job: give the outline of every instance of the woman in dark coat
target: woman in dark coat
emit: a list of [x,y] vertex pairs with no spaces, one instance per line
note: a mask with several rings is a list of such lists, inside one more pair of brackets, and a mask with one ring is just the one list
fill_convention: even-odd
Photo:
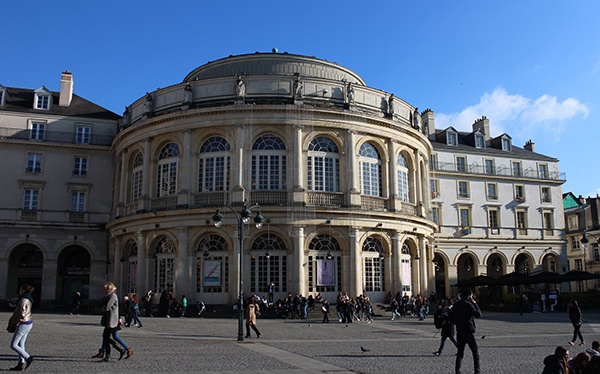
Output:
[[576,300],[572,299],[569,305],[569,317],[572,324],[574,328],[573,336],[569,344],[573,347],[577,337],[580,339],[580,346],[584,346],[585,342],[583,337],[580,331],[583,320],[581,311]]
[[452,306],[450,301],[446,300],[447,301],[441,301],[438,309],[434,315],[434,320],[437,326],[441,325],[441,342],[438,350],[432,353],[439,357],[442,353],[445,345],[446,339],[450,339],[451,342],[458,348],[457,342],[454,337],[455,333],[455,329],[454,324],[449,321],[447,317],[449,311]]

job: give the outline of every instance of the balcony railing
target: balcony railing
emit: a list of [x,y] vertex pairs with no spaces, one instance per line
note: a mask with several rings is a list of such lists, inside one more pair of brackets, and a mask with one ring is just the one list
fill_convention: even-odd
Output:
[[472,174],[481,175],[486,175],[514,177],[533,179],[553,180],[560,181],[566,181],[566,174],[563,172],[552,172],[540,171],[530,168],[524,170],[520,170],[517,176],[510,167],[503,165],[492,168],[488,166],[475,164],[471,164],[466,168],[462,168],[459,170],[460,165],[453,163],[446,163],[442,162],[432,163],[430,162],[431,171]]
[[[0,139],[30,140],[35,141],[77,144],[83,144],[77,142],[77,136],[75,132],[62,132],[45,130],[41,140],[36,137],[41,133],[38,131],[24,129],[0,127]],[[89,143],[85,144],[91,145],[110,146],[114,138],[112,135],[97,135],[91,134],[89,138]]]

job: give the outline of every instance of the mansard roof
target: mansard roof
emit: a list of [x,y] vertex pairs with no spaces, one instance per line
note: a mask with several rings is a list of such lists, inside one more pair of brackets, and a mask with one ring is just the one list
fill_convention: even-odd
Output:
[[[0,106],[0,110],[7,111],[11,111],[25,113],[41,113],[58,115],[111,120],[119,120],[121,116],[109,110],[87,100],[73,93],[73,98],[69,106],[52,105],[50,109],[42,111],[33,108],[33,104],[35,93],[46,87],[43,86],[36,90],[26,89],[20,88],[6,87],[7,96],[4,105]],[[59,92],[46,91],[52,95],[54,104],[59,102]]]

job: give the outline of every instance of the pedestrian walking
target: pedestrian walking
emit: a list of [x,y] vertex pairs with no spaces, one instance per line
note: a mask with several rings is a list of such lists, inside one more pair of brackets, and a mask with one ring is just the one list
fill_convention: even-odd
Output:
[[138,328],[142,328],[142,324],[139,318],[140,313],[139,310],[139,299],[137,295],[138,294],[132,294],[130,301],[129,308],[129,312],[131,316],[130,322],[130,324],[132,319],[134,323],[133,327],[134,326],[137,326]]
[[81,293],[78,291],[77,290],[74,294],[73,298],[74,308],[71,312],[70,314],[72,315],[76,314],[79,315],[81,304]]
[[570,320],[574,328],[573,336],[570,342],[569,340],[569,345],[574,346],[575,342],[579,337],[580,341],[580,346],[584,346],[585,342],[580,330],[582,325],[583,320],[581,310],[576,300],[572,299],[569,304],[568,311]]
[[325,300],[327,299],[323,300],[322,307],[321,309],[323,314],[323,319],[322,323],[329,323],[329,317],[328,319],[329,309],[329,304],[327,300]]
[[[133,350],[125,344],[125,343],[118,335],[118,329],[120,329],[119,309],[119,305],[118,297],[116,293],[116,286],[111,282],[106,282],[104,285],[104,289],[106,294],[103,300],[102,309],[104,313],[103,347],[105,353],[102,361],[106,362],[110,361],[111,349],[111,345],[120,353],[119,360],[127,353],[127,359],[133,355]],[[123,346],[121,347],[116,343],[118,342]]]
[[256,326],[257,314],[261,312],[259,312],[259,308],[255,301],[253,297],[249,297],[247,300],[247,304],[245,309],[246,325],[246,338],[251,338],[250,331],[250,327],[254,330],[257,335],[257,338],[260,338],[260,333]]
[[11,371],[21,371],[28,368],[32,363],[34,358],[26,350],[25,344],[28,336],[33,326],[32,313],[33,297],[31,295],[35,288],[29,284],[23,284],[19,290],[19,299],[16,307],[12,315],[9,320],[9,325],[14,327],[13,338],[12,336],[10,348],[18,354],[18,364],[14,367],[10,368]]
[[153,297],[154,295],[152,290],[149,290],[145,295],[142,300],[144,301],[145,315],[145,317],[153,317],[152,312],[152,303]]
[[180,318],[184,318],[186,317],[187,303],[187,299],[186,295],[183,295],[182,298],[181,307],[181,311]]
[[434,315],[434,323],[436,328],[440,329],[441,333],[441,340],[440,345],[437,351],[433,352],[434,355],[439,356],[441,355],[445,346],[446,339],[449,339],[458,349],[458,344],[454,337],[454,326],[448,317],[449,312],[452,306],[448,300],[441,300],[437,310]]
[[197,306],[198,316],[200,317],[201,315],[206,309],[204,302],[200,300],[197,301]]
[[460,295],[460,299],[449,311],[449,320],[456,326],[457,334],[457,345],[458,351],[455,364],[455,373],[460,374],[462,362],[464,355],[465,346],[468,345],[472,352],[474,364],[474,374],[480,374],[480,359],[477,342],[475,337],[476,327],[474,318],[480,318],[482,314],[478,305],[473,298],[471,289],[464,289]]

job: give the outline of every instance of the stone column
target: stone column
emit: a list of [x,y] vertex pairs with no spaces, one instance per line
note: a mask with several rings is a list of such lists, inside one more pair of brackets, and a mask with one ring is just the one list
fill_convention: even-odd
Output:
[[181,205],[189,204],[188,197],[191,191],[191,176],[195,173],[192,173],[191,168],[191,154],[192,150],[191,141],[191,131],[187,130],[189,131],[184,131],[183,148],[182,156],[183,156],[179,177],[181,182],[178,199],[178,204]]
[[118,203],[117,208],[117,215],[124,216],[126,211],[127,195],[126,189],[127,183],[126,184],[127,178],[127,150],[123,150],[120,154],[120,171],[118,179],[115,183],[118,187],[118,195],[117,199]]
[[347,189],[348,193],[348,200],[351,206],[361,206],[361,198],[360,193],[361,189],[360,184],[360,170],[356,153],[355,152],[356,132],[349,130],[347,132],[346,156],[347,170],[346,176],[348,185]]
[[[137,258],[138,265],[137,266],[137,277],[136,281],[138,289],[138,293],[144,293],[151,289],[148,278],[147,277],[148,273],[147,268],[149,264],[147,251],[146,244],[146,234],[142,231],[137,231],[137,245],[138,249]],[[158,290],[152,290],[155,292]]]
[[126,274],[123,273],[123,266],[124,262],[120,262],[123,255],[122,246],[122,240],[117,237],[114,241],[114,249],[115,247],[113,263],[114,279],[113,281],[120,293],[121,297],[126,295],[129,293],[129,289],[125,289],[127,285],[125,280]]
[[177,255],[175,265],[174,273],[175,282],[174,293],[176,293],[180,299],[184,293],[188,297],[191,295],[189,291],[191,280],[190,281],[191,274],[189,274],[189,255],[188,253],[189,235],[187,227],[179,230],[177,234],[178,246]]
[[294,165],[296,173],[295,178],[295,188],[306,188],[306,184],[304,180],[305,170],[303,164],[302,139],[302,135],[304,127],[301,125],[294,125],[295,134],[294,143],[295,150],[294,161]]
[[350,228],[350,249],[348,266],[349,270],[347,277],[350,281],[349,296],[355,297],[361,294],[363,290],[362,279],[362,255],[359,241],[360,237],[360,231],[356,228]]
[[401,235],[399,232],[395,232],[392,241],[391,276],[391,290],[395,296],[395,292],[401,291],[401,254]]
[[294,247],[295,251],[294,256],[294,260],[296,267],[297,278],[294,281],[295,285],[295,289],[304,296],[308,296],[308,284],[306,276],[306,263],[307,259],[304,253],[305,240],[304,227],[297,227],[296,230],[296,234],[294,240]]

